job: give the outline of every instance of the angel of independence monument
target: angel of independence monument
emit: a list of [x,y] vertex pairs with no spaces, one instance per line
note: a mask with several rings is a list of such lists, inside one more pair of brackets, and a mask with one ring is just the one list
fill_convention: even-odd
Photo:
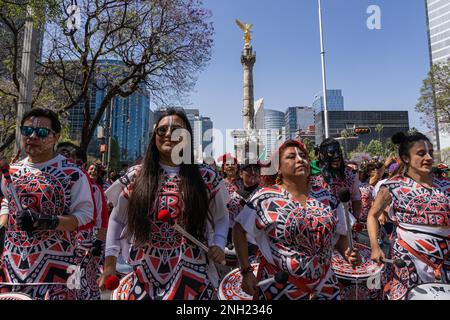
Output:
[[242,23],[238,20],[236,20],[237,25],[244,31],[244,38],[245,44],[241,56],[241,63],[243,67],[243,107],[242,111],[243,121],[243,129],[235,130],[231,133],[234,139],[235,154],[240,164],[247,158],[251,163],[256,163],[258,159],[258,156],[262,149],[261,140],[255,127],[254,91],[253,80],[253,67],[256,61],[256,54],[252,51],[250,30],[253,25],[252,24]]

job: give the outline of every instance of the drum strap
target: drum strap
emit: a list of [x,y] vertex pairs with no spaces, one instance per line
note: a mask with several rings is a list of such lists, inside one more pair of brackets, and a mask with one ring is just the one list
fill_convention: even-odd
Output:
[[[294,285],[299,288],[303,291],[308,293],[310,300],[314,300],[316,298],[316,294],[314,290],[310,288],[307,284],[319,282],[320,283],[326,275],[330,266],[328,265],[325,266],[324,275],[318,280],[320,281],[315,280],[311,282],[309,282],[301,278],[290,275],[288,277],[288,282]],[[257,277],[257,281],[260,281],[262,276],[262,271],[265,267],[269,273],[275,274],[277,272],[277,268],[271,264],[263,257],[262,257],[258,271]],[[254,299],[256,300],[257,298],[255,293]]]
[[434,272],[435,279],[440,281],[442,277],[441,270],[445,261],[449,258],[450,254],[450,250],[445,254],[443,258],[441,263],[437,265],[435,264],[430,260],[428,258],[425,254],[419,252],[406,243],[403,239],[398,238],[398,243],[406,250],[418,259],[420,260],[432,268],[433,268]]

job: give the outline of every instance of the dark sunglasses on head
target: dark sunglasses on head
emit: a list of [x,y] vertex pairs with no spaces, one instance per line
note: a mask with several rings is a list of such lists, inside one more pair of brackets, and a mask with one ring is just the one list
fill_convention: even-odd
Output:
[[[157,135],[161,137],[166,135],[169,129],[169,126],[165,125],[159,127],[155,130]],[[183,129],[182,128],[181,126],[171,126],[170,129],[170,134],[172,134],[175,130],[179,129]]]
[[54,130],[48,129],[50,128],[39,127],[21,126],[20,129],[23,136],[29,137],[33,135],[33,132],[35,132],[37,137],[41,138],[45,138]]

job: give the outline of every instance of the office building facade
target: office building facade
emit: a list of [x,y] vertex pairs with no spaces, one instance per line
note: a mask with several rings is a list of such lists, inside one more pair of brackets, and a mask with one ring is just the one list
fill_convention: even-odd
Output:
[[[346,130],[351,133],[353,128],[358,127],[370,127],[370,133],[358,135],[356,139],[347,139],[347,151],[351,152],[362,142],[367,145],[372,140],[381,138],[381,141],[384,142],[391,138],[393,134],[400,131],[405,132],[409,131],[409,124],[408,111],[330,111],[328,114],[329,128],[329,138],[340,138],[342,130]],[[316,115],[316,144],[320,144],[325,138],[325,134],[323,128],[323,123],[324,111]],[[379,135],[374,128],[379,124],[383,125],[383,129]]]

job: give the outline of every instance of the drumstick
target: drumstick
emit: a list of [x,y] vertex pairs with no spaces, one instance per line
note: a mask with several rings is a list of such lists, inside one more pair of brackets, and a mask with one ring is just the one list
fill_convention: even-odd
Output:
[[207,246],[198,240],[180,226],[171,218],[170,213],[168,210],[160,210],[158,214],[158,220],[172,224],[176,231],[177,231],[190,240],[206,252],[210,251],[209,250]]
[[[167,210],[160,210],[158,214],[158,220],[172,224],[176,231],[177,231],[190,240],[195,244],[205,251],[207,253],[209,252],[209,248],[203,243],[201,242],[193,236],[183,228],[174,221],[170,215],[170,212]],[[225,260],[221,262],[222,265],[226,265],[226,261]]]
[[341,203],[343,204],[344,208],[345,217],[347,230],[347,234],[349,243],[349,247],[352,251],[353,249],[352,228],[350,224],[350,219],[348,207],[348,203],[350,200],[350,193],[348,189],[349,188],[341,188],[338,193],[338,197]]
[[[10,168],[9,164],[5,164],[1,169],[3,175],[7,183],[7,185],[15,203],[18,210],[20,211],[24,211],[23,207],[15,189],[13,185],[13,182],[9,172]],[[31,231],[27,231],[27,234],[29,238],[33,238],[33,234]]]
[[393,264],[399,268],[403,268],[406,267],[406,262],[404,260],[400,259],[393,260],[391,259],[384,258],[380,258],[381,262],[386,263]]
[[285,284],[288,280],[288,273],[284,271],[280,271],[274,276],[268,279],[258,282],[256,286],[262,286],[273,283]]
[[16,191],[14,188],[13,184],[9,171],[10,168],[8,164],[5,164],[1,169],[2,173],[4,177],[7,182],[8,188],[9,188],[14,201],[19,210],[23,210],[23,208],[20,201]]

